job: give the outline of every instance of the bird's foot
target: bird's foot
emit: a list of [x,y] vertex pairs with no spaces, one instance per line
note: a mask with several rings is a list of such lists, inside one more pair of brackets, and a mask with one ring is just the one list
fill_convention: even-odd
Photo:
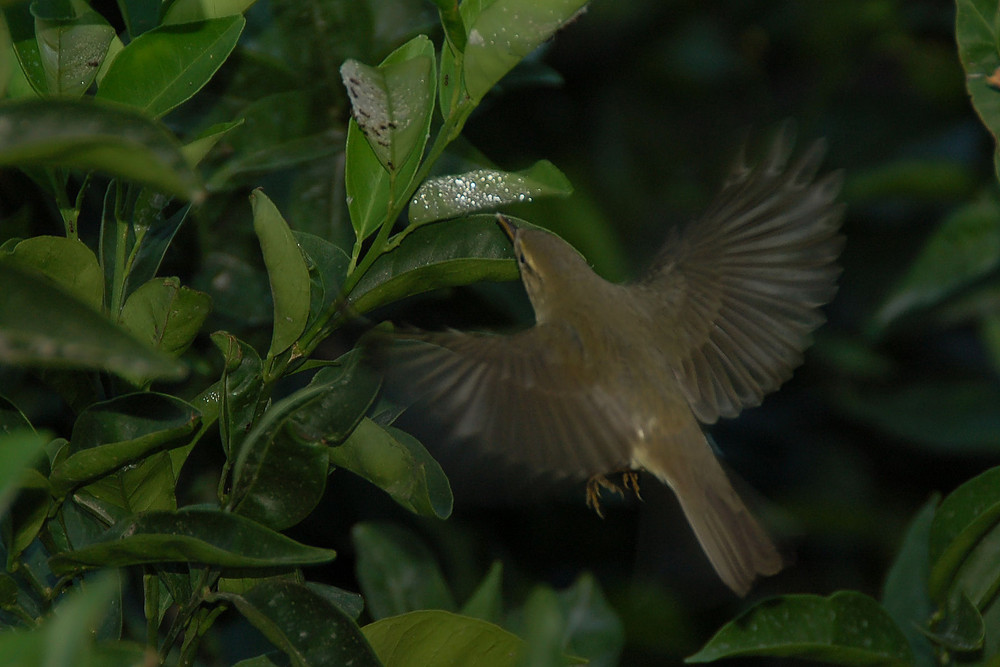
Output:
[[586,505],[594,510],[600,518],[604,517],[600,504],[601,489],[606,489],[620,497],[624,497],[624,490],[632,491],[641,500],[639,492],[638,475],[637,471],[627,470],[622,472],[622,482],[621,486],[609,480],[603,475],[594,475],[588,480],[586,490]]

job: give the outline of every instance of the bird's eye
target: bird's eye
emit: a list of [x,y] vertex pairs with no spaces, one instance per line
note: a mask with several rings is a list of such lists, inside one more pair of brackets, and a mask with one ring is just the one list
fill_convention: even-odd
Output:
[[522,248],[519,247],[516,252],[516,256],[520,266],[524,269],[533,274],[535,273],[534,267],[530,263],[527,258]]

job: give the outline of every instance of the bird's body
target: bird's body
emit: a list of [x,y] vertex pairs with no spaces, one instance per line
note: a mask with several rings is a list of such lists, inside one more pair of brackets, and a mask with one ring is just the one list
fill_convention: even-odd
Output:
[[823,319],[818,309],[833,296],[838,270],[834,263],[841,246],[836,175],[813,182],[823,150],[819,143],[788,169],[791,139],[787,133],[780,136],[761,167],[737,166],[707,216],[670,238],[650,273],[636,284],[620,285],[604,281],[568,243],[542,230],[514,228],[500,218],[512,239],[523,282],[537,316],[534,328],[508,336],[448,332],[404,334],[408,341],[392,355],[417,391],[462,440],[473,436],[484,447],[534,469],[582,479],[630,469],[646,469],[673,489],[703,548],[722,579],[738,594],[745,595],[757,574],[770,575],[781,569],[782,557],[732,487],[699,426],[757,404],[792,374],[812,331]]

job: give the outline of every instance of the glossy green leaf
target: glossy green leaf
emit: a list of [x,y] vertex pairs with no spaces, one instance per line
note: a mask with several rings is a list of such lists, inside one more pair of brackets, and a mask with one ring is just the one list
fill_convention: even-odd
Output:
[[479,619],[471,618],[440,610],[422,610],[382,619],[363,627],[362,630],[384,667],[423,667],[430,664],[439,667],[465,667],[471,665],[479,667],[515,667],[524,651],[524,642],[516,636],[498,626]]
[[242,14],[254,4],[257,0],[174,0],[167,5],[163,15],[162,24],[167,25],[187,23],[238,15]]
[[308,386],[277,402],[267,410],[241,445],[233,472],[232,505],[239,513],[280,529],[298,523],[318,504],[324,492],[329,468],[329,443],[341,442],[363,415],[378,389],[378,382],[365,376],[356,352],[341,358],[341,364],[320,370]]
[[422,148],[426,141],[436,86],[434,48],[427,36],[420,35],[398,49],[377,67],[371,67],[349,58],[339,70],[351,101],[354,120],[386,171],[395,172],[403,165],[414,151]]
[[[352,81],[351,66],[358,75],[363,69],[370,75],[371,94],[381,90],[377,85],[380,81],[384,86],[385,99],[375,99],[366,94],[356,102],[356,117],[361,117],[372,136],[367,136],[358,121],[353,118],[349,123],[345,151],[345,186],[351,220],[359,243],[376,231],[386,220],[392,203],[409,185],[421,160],[432,118],[435,82],[433,45],[421,35],[391,53],[376,69],[355,63],[348,68],[345,80],[353,99],[361,92]],[[390,114],[406,120],[405,126],[390,118]],[[381,139],[372,134],[375,130],[387,133]],[[351,93],[350,86],[355,86],[355,93]],[[386,130],[378,130],[384,124]]]
[[497,560],[493,562],[488,572],[470,597],[461,608],[460,613],[464,616],[476,618],[489,622],[496,623],[502,620],[503,603],[502,592],[502,580],[503,566],[502,561]]
[[438,288],[469,284],[482,281],[509,281],[518,279],[519,275],[511,244],[492,215],[475,215],[424,226],[407,236],[399,246],[377,259],[352,292],[351,301],[356,311],[362,313],[409,296]]
[[250,199],[253,210],[254,230],[260,243],[268,273],[274,305],[274,319],[271,344],[268,353],[268,357],[278,355],[292,345],[303,331],[308,319],[310,306],[309,273],[304,257],[288,225],[272,202],[258,189],[252,193]]
[[985,199],[963,206],[947,217],[927,241],[905,275],[890,293],[874,318],[878,326],[884,328],[901,316],[918,308],[934,305],[960,288],[982,277],[1000,265],[1000,206],[991,199]]
[[24,2],[3,8],[3,12],[11,37],[20,70],[34,92],[39,95],[44,95],[48,93],[45,69],[42,62],[35,34],[34,18],[29,9],[29,3]]
[[351,531],[352,541],[357,555],[356,574],[370,614],[376,620],[420,609],[435,609],[454,610],[456,606],[450,591],[430,550],[415,534],[402,527],[390,523],[356,523]]
[[469,94],[474,102],[478,102],[509,71],[526,56],[548,39],[565,23],[584,7],[586,0],[496,0],[484,5],[474,20],[465,22],[468,28],[468,40],[465,51],[464,70],[465,83]]
[[[941,604],[951,598],[949,591],[962,564],[981,542],[988,532],[994,529],[1000,516],[1000,468],[993,468],[966,482],[946,497],[942,502],[932,522],[930,537],[930,555],[931,569],[929,588],[932,597]],[[994,566],[994,580],[997,573]]]
[[491,169],[480,169],[462,174],[429,179],[420,186],[410,204],[409,219],[412,224],[420,224],[494,208],[511,203],[529,202],[538,197],[553,196],[568,196],[572,191],[572,187],[566,177],[550,162],[543,159],[527,169],[517,172],[507,172]]
[[912,664],[913,656],[907,640],[893,620],[875,600],[854,591],[840,591],[826,598],[813,595],[790,595],[763,601],[720,629],[699,652],[686,659],[687,663],[704,663],[727,657],[760,655],[783,657],[798,657],[843,665],[864,665],[907,666]]
[[70,442],[70,455],[55,466],[50,478],[54,494],[63,495],[74,486],[90,481],[119,469],[160,449],[179,444],[197,428],[200,417],[198,411],[189,404],[175,397],[149,392],[123,395],[94,405],[80,414],[75,422]]
[[440,466],[420,443],[413,436],[393,427],[382,427],[366,417],[342,445],[331,449],[330,463],[351,471],[385,491],[398,503],[410,511],[420,515],[444,519],[451,515],[453,498],[448,480]]
[[86,368],[110,371],[130,380],[140,381],[150,377],[182,377],[185,371],[182,365],[138,340],[97,312],[42,279],[0,263],[0,363],[55,368]]
[[335,552],[305,545],[239,515],[204,507],[188,507],[172,512],[149,512],[116,524],[95,542],[73,551],[58,554],[49,559],[52,570],[58,574],[66,574],[94,567],[121,567],[140,564],[178,562],[192,562],[226,568],[275,568],[321,564],[334,559]]
[[3,464],[0,468],[0,516],[3,516],[17,495],[23,475],[35,462],[44,457],[44,447],[49,438],[35,432],[28,427],[3,431],[0,435],[0,460]]
[[87,246],[78,240],[54,236],[36,236],[17,243],[9,254],[0,253],[0,262],[28,271],[37,271],[69,293],[98,312],[102,307],[104,295],[104,277],[96,256]]
[[234,49],[245,24],[244,17],[237,15],[177,26],[165,25],[145,33],[132,41],[117,56],[103,79],[97,97],[134,107],[153,117],[160,117],[192,97],[208,82]]
[[996,76],[1000,66],[1000,48],[998,42],[997,6],[989,0],[956,0],[956,36],[959,56],[966,75],[966,87],[975,109],[995,140],[1000,136],[1000,98],[997,94]]
[[304,585],[312,592],[322,597],[339,609],[350,618],[356,622],[364,609],[364,600],[360,594],[349,591],[330,585],[313,582],[306,582]]
[[932,646],[920,628],[925,627],[934,612],[934,606],[927,587],[930,572],[929,549],[928,544],[932,520],[941,499],[935,494],[924,506],[912,520],[906,533],[900,550],[888,571],[883,589],[882,604],[907,638],[915,657],[915,665],[922,667],[936,667],[936,659]]
[[74,492],[75,500],[96,515],[107,517],[109,523],[129,515],[154,510],[175,510],[177,506],[175,491],[177,479],[169,451],[155,452],[134,464],[117,470]]
[[164,210],[170,199],[165,197],[160,201],[160,195],[146,188],[139,194],[132,220],[132,229],[137,247],[131,250],[134,254],[134,259],[128,272],[126,286],[122,294],[129,296],[133,290],[154,278],[170,245],[191,209],[190,204],[181,207],[168,217],[164,216]]
[[222,385],[219,398],[219,428],[224,450],[228,456],[237,451],[262,410],[261,399],[263,387],[262,371],[263,367],[259,356],[252,346],[226,332],[215,332],[211,337],[217,348],[222,352],[225,362],[221,381]]
[[310,297],[310,314],[307,329],[311,327],[326,311],[328,307],[340,297],[350,259],[343,250],[323,238],[303,232],[293,232],[299,246],[306,257],[311,282]]
[[46,79],[46,89],[50,95],[79,97],[90,87],[106,54],[115,31],[100,14],[90,9],[85,0],[70,0],[64,3],[35,2],[30,6],[35,19],[35,34],[39,55]]
[[307,667],[318,665],[351,665],[379,667],[380,663],[357,625],[334,604],[308,587],[291,581],[266,580],[241,596],[226,594],[217,596],[232,603],[247,620],[287,655],[292,665]]
[[205,294],[180,285],[179,279],[174,277],[152,279],[135,290],[125,302],[120,319],[121,323],[138,338],[147,342],[153,347],[173,357],[178,357],[190,346],[211,310],[211,299]]
[[985,633],[984,621],[975,605],[964,595],[959,593],[950,598],[947,605],[937,617],[931,629],[925,632],[932,640],[950,650],[964,652],[974,651],[982,647]]
[[130,180],[145,183],[159,190],[197,201],[202,198],[198,177],[188,164],[180,150],[178,142],[159,124],[136,112],[94,100],[35,100],[31,99],[0,105],[0,166],[41,166],[103,171]]

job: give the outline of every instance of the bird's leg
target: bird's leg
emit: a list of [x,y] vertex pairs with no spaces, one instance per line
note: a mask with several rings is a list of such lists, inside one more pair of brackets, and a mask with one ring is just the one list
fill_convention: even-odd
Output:
[[641,500],[638,483],[638,473],[631,470],[623,470],[622,475],[622,487],[610,481],[603,475],[594,475],[587,481],[586,496],[586,504],[596,512],[600,518],[604,518],[600,505],[601,488],[606,489],[619,496],[624,498],[624,490],[631,490]]

